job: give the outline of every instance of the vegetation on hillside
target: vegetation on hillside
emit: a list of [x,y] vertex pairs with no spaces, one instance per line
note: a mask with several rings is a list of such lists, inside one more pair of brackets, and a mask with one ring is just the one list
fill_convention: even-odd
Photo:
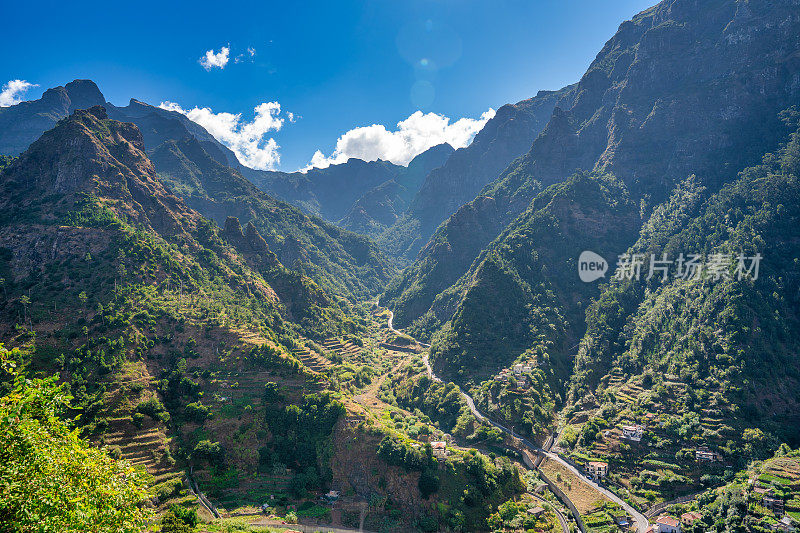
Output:
[[146,473],[127,462],[112,459],[105,450],[101,450],[79,437],[78,431],[62,418],[72,407],[65,387],[56,385],[55,379],[26,379],[17,372],[15,361],[19,356],[0,345],[0,362],[3,381],[11,387],[0,399],[0,529],[7,532],[58,531],[139,532],[147,525],[152,511],[143,503],[150,497],[147,488],[150,478]]

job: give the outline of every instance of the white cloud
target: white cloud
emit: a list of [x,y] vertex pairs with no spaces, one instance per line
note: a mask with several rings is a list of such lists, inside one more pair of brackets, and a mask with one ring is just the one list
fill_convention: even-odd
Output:
[[462,118],[450,124],[450,118],[431,112],[424,114],[418,110],[406,119],[397,123],[397,130],[388,131],[383,125],[376,124],[352,129],[338,138],[334,152],[329,156],[325,156],[319,149],[315,152],[309,165],[301,170],[306,171],[312,168],[324,168],[333,164],[343,163],[352,157],[370,161],[380,159],[390,161],[395,164],[406,165],[417,155],[434,146],[446,142],[457,149],[467,146],[472,140],[474,136],[496,112],[490,108],[477,119]]
[[24,94],[28,89],[39,86],[23,80],[15,79],[17,80],[11,80],[4,84],[0,93],[0,107],[8,107],[20,103],[23,99]]
[[267,138],[267,133],[280,130],[285,120],[280,116],[282,106],[277,102],[264,102],[254,108],[255,115],[252,121],[243,121],[241,113],[237,114],[223,112],[215,113],[207,107],[185,110],[179,104],[167,101],[160,104],[161,109],[179,112],[205,128],[220,142],[231,149],[243,165],[260,170],[271,170],[280,162],[279,146],[273,138]]
[[234,59],[234,63],[238,64],[248,60],[252,63],[256,54],[256,50],[252,47],[247,47],[246,53],[239,53]]
[[209,71],[213,68],[218,68],[223,69],[229,61],[229,54],[230,50],[229,47],[222,47],[219,52],[215,53],[213,49],[206,51],[204,56],[199,59],[200,64],[205,70]]

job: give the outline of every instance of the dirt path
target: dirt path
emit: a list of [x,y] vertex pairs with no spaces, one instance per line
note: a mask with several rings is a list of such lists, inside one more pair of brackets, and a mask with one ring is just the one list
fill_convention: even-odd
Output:
[[361,393],[352,397],[352,400],[366,409],[377,410],[388,408],[396,408],[384,402],[379,398],[378,394],[382,385],[388,377],[396,372],[405,365],[414,354],[404,354],[401,360],[390,369],[373,380],[371,384]]

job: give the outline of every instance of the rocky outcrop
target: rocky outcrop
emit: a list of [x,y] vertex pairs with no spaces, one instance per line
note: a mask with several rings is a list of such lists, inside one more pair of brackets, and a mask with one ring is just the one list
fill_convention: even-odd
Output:
[[[153,229],[160,233],[175,234],[193,231],[199,216],[163,186],[144,150],[141,134],[135,125],[109,120],[105,108],[96,105],[88,110],[78,110],[42,136],[5,171],[0,186],[5,194],[0,204],[11,212],[19,212],[21,216],[29,217],[31,210],[46,213],[45,217],[57,217],[59,212],[70,207],[79,194],[95,196],[106,200],[106,205],[121,218]],[[44,209],[43,204],[54,203],[50,208]]]
[[263,268],[270,268],[280,265],[277,257],[269,248],[268,244],[256,229],[252,223],[248,223],[244,232],[238,218],[234,217],[227,217],[225,223],[223,231],[223,237],[231,244],[246,258]]

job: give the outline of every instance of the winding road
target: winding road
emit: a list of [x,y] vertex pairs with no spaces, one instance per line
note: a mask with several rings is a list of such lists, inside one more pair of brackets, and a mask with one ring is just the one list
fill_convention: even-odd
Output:
[[[461,394],[475,418],[486,422],[509,435],[515,440],[530,450],[557,462],[578,476],[583,481],[618,505],[634,519],[638,533],[646,533],[650,526],[649,520],[641,513],[636,510],[629,504],[620,498],[616,494],[595,482],[574,466],[556,453],[543,449],[527,439],[516,434],[511,430],[485,416],[477,409],[471,396],[461,389]],[[442,381],[434,372],[430,364],[427,351],[422,358],[429,377],[435,381]],[[388,327],[394,333],[401,333],[393,328],[393,313],[389,310]]]
[[569,528],[568,523],[566,519],[559,509],[554,505],[543,497],[533,494],[531,494],[532,497],[542,502],[552,508],[556,515],[560,523],[563,533],[569,533]]

